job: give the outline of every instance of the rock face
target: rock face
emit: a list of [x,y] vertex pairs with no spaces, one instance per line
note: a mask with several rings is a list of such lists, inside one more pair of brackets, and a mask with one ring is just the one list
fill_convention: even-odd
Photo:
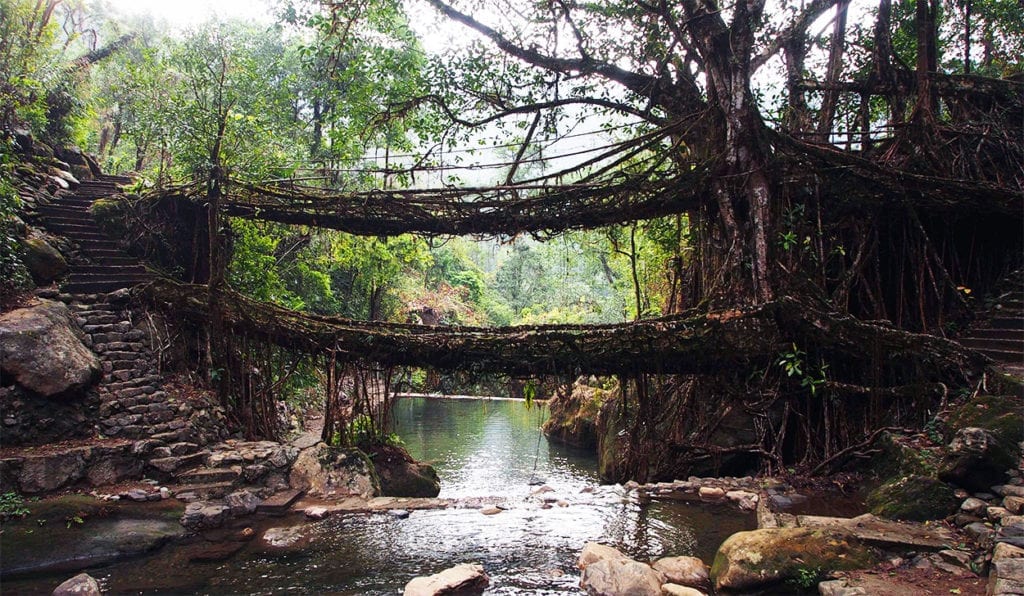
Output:
[[0,460],[0,476],[5,487],[17,489],[26,494],[43,493],[67,487],[79,483],[85,483],[91,486],[109,485],[123,480],[141,478],[144,462],[133,455],[130,444],[113,444],[76,447],[53,452],[9,458]]
[[36,237],[31,237],[23,240],[24,252],[24,263],[34,282],[38,286],[46,286],[65,275],[68,271],[68,263],[60,253],[43,239]]
[[97,380],[102,372],[99,359],[82,343],[68,308],[61,303],[43,300],[38,305],[14,310],[0,316],[0,370],[25,389],[46,397],[64,396],[89,386]]
[[98,582],[92,577],[86,573],[82,573],[67,580],[58,586],[53,592],[53,596],[101,596],[101,591]]
[[305,491],[309,495],[322,497],[343,496],[357,496],[368,498],[380,495],[380,486],[369,458],[360,450],[352,448],[331,447],[322,442],[301,451],[290,471],[289,482],[292,488]]
[[479,594],[489,585],[490,581],[482,566],[478,564],[462,564],[428,577],[416,577],[405,586],[404,596],[430,596]]
[[801,577],[809,572],[821,575],[835,570],[863,568],[871,566],[875,561],[875,554],[857,540],[845,534],[833,531],[807,528],[773,528],[736,533],[729,538],[719,547],[710,573],[716,589],[749,590]]

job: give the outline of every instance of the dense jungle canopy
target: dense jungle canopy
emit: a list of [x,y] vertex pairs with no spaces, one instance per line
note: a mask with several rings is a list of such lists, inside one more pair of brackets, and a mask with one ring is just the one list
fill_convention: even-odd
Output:
[[[364,0],[359,2],[273,1],[273,23],[214,20],[179,31],[86,0],[2,0],[0,51],[4,135],[25,129],[54,144],[75,144],[98,157],[105,171],[134,175],[133,199],[94,209],[168,276],[198,285],[164,301],[211,319],[201,359],[210,379],[225,365],[236,388],[238,362],[270,358],[283,371],[295,348],[335,363],[339,351],[357,360],[360,350],[324,340],[309,348],[296,339],[306,322],[267,331],[275,308],[334,318],[434,325],[610,324],[674,315],[757,312],[762,305],[806,304],[806,324],[773,319],[772,345],[739,355],[728,373],[678,362],[662,371],[717,374],[705,391],[709,408],[751,390],[760,396],[747,409],[774,413],[754,452],[828,454],[849,446],[889,421],[919,420],[932,410],[936,383],[966,382],[971,373],[958,349],[927,357],[964,366],[922,365],[886,355],[892,333],[919,332],[952,336],[969,321],[973,301],[1022,264],[1024,208],[1024,9],[1017,0],[816,0],[668,1]],[[680,397],[687,382],[659,383],[656,397],[628,365],[584,368],[570,364],[535,374],[615,373],[633,377],[639,420]],[[257,356],[216,333],[224,326],[278,346]],[[266,304],[264,323],[245,325],[232,316],[235,292],[245,304]],[[16,246],[5,231],[3,267],[16,280]],[[802,447],[784,437],[790,412],[798,412]],[[872,322],[878,337],[842,333],[857,319]],[[10,185],[2,188],[4,219],[18,209]],[[816,402],[818,388],[832,386],[832,407]],[[854,421],[838,432],[842,411]],[[264,394],[283,385],[268,377]]]

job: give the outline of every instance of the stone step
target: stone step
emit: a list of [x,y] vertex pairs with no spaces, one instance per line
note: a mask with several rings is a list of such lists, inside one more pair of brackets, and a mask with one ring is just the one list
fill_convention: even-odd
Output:
[[1024,355],[1024,338],[986,338],[966,337],[959,340],[962,345],[975,349],[985,349],[1018,353]]
[[100,273],[82,273],[75,271],[69,276],[68,281],[72,283],[83,283],[109,281],[136,282],[136,283],[150,280],[152,276],[147,273],[123,272],[118,269],[114,269],[113,271]]
[[304,491],[294,489],[290,489],[275,494],[260,503],[257,508],[256,512],[261,514],[275,516],[283,516],[288,512],[292,504],[300,498]]
[[199,500],[220,499],[234,491],[235,485],[233,482],[223,482],[221,483],[197,484],[186,484],[176,485],[168,487],[171,492],[175,497],[189,502]]
[[81,232],[101,232],[100,227],[90,219],[83,217],[72,217],[57,215],[55,216],[47,216],[41,220],[43,226],[50,230],[57,231],[62,233]]
[[66,283],[61,286],[63,291],[74,294],[109,293],[121,289],[128,288],[143,282],[145,280],[108,280],[106,281],[74,282]]
[[129,265],[77,265],[72,267],[73,274],[96,274],[113,275],[136,274],[147,274],[148,272],[144,266],[137,263]]
[[181,483],[191,485],[198,485],[218,483],[235,483],[240,479],[241,473],[237,469],[227,468],[199,468],[178,476],[178,479]]
[[984,355],[996,361],[1024,365],[1024,354],[1015,351],[1011,352],[999,350],[975,348],[975,351]]
[[58,234],[63,236],[74,242],[80,246],[87,245],[93,245],[98,242],[102,243],[107,242],[111,242],[115,248],[119,245],[111,237],[97,229],[91,230],[80,229],[82,230],[69,231],[53,230]]
[[191,470],[204,464],[207,454],[202,452],[176,456],[153,459],[149,461],[149,465],[158,470],[167,474],[171,474],[176,475],[184,471]]
[[1024,329],[988,328],[973,328],[967,330],[961,339],[1015,339],[1024,341]]
[[37,214],[44,217],[48,217],[52,216],[73,219],[85,219],[92,220],[92,216],[89,213],[87,208],[81,206],[71,205],[72,206],[54,203],[39,206],[36,210]]

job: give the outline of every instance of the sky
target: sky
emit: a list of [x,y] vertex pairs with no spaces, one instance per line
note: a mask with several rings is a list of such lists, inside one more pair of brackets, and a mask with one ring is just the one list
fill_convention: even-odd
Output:
[[249,18],[260,21],[269,21],[270,17],[266,9],[266,4],[260,0],[107,0],[107,2],[119,12],[126,14],[152,14],[157,21],[164,20],[173,26],[184,27],[206,21],[213,15],[224,17]]

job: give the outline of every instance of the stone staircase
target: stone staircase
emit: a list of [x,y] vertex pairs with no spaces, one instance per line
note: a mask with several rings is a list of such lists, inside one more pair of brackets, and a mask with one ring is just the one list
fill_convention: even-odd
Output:
[[958,341],[963,345],[973,349],[1004,365],[1024,369],[1024,271],[1018,271],[1004,280],[1003,291],[991,301],[991,306],[978,313],[977,322],[962,334]]
[[62,285],[62,291],[72,294],[93,294],[108,293],[147,281],[152,277],[138,260],[127,255],[121,248],[116,240],[110,238],[96,223],[89,212],[89,208],[95,200],[120,193],[118,185],[130,182],[129,178],[114,176],[105,176],[92,180],[82,181],[74,193],[58,196],[54,202],[38,207],[39,223],[50,232],[64,237],[75,243],[81,252],[81,258],[70,260],[70,276]]

